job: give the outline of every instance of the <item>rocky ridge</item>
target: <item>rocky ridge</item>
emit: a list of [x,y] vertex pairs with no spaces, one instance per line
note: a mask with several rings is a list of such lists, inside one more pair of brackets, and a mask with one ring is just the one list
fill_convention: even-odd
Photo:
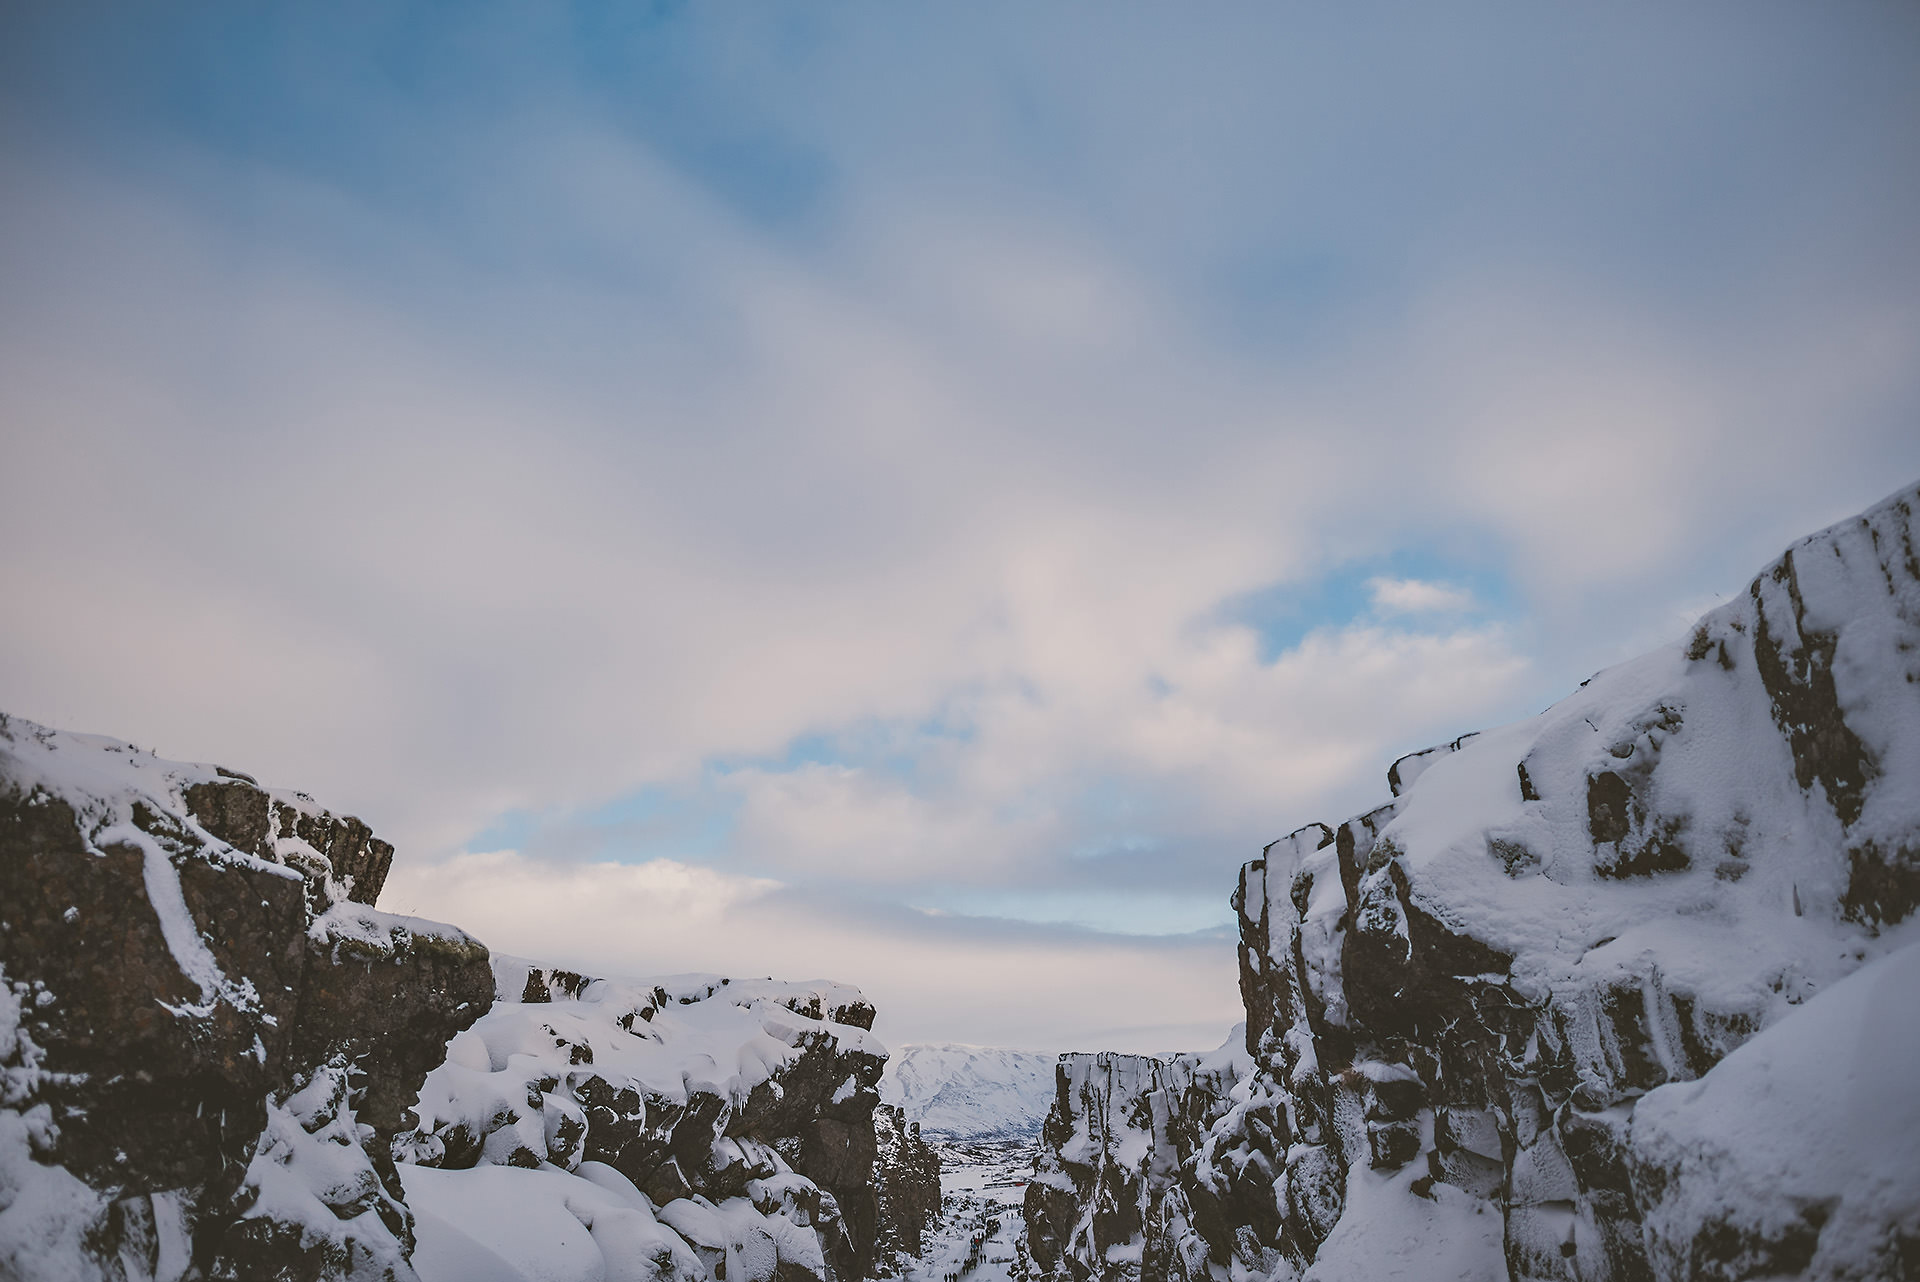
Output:
[[1028,1253],[1044,1275],[1081,1278],[1102,1276],[1117,1271],[1146,1279],[1203,1273],[1207,1245],[1193,1226],[1193,1209],[1180,1177],[1226,1109],[1233,1086],[1253,1070],[1237,1035],[1214,1053],[1161,1057],[1108,1053],[1062,1055],[1057,1062],[1055,1098],[1043,1128],[1041,1151],[1024,1199]]
[[877,1147],[874,1181],[878,1212],[875,1258],[877,1276],[898,1275],[906,1266],[907,1259],[922,1256],[928,1229],[938,1220],[942,1209],[941,1162],[939,1153],[923,1138],[920,1123],[909,1121],[901,1107],[881,1103],[874,1112]]
[[[1861,515],[1801,541],[1679,643],[1599,674],[1541,716],[1407,756],[1388,771],[1391,801],[1336,826],[1310,825],[1272,844],[1243,870],[1235,896],[1250,1073],[1208,1104],[1138,1068],[1128,1127],[1095,1127],[1113,1109],[1098,1093],[1064,1092],[1048,1134],[1061,1170],[1123,1167],[1143,1214],[1118,1213],[1127,1178],[1069,1179],[1042,1220],[1086,1226],[1054,1259],[1054,1277],[1372,1278],[1407,1269],[1434,1279],[1899,1278],[1920,1269],[1920,1114],[1886,1074],[1920,1023],[1920,991],[1896,978],[1912,971],[1920,887],[1920,569],[1911,486]],[[1219,1114],[1204,1139],[1150,1121],[1166,1111]]]
[[393,852],[356,819],[333,816],[301,794],[265,790],[238,771],[166,761],[121,741],[59,732],[0,716],[0,1242],[0,1277],[136,1278],[411,1278],[412,1221],[386,1148],[403,1109],[448,1038],[486,1010],[492,987],[485,948],[455,928],[372,909]]
[[[886,1056],[868,1032],[875,1011],[849,986],[685,975],[643,980],[600,979],[496,957],[497,1001],[485,1016],[447,1045],[445,1061],[426,1076],[409,1128],[393,1140],[409,1199],[422,1210],[422,1275],[452,1282],[485,1261],[490,1276],[519,1277],[532,1250],[546,1260],[531,1276],[766,1280],[863,1278],[872,1265],[878,1207],[873,1185],[875,1090]],[[553,1225],[584,1214],[589,1222],[576,1247],[578,1267],[556,1262]]]
[[605,1282],[823,1282],[867,1276],[878,1226],[873,1115],[885,1053],[869,1034],[875,1010],[850,987],[689,975],[634,981],[600,980],[496,956],[458,929],[372,908],[394,853],[363,824],[224,768],[166,761],[127,743],[0,719],[0,1280],[76,1282],[527,1282],[577,1278]]

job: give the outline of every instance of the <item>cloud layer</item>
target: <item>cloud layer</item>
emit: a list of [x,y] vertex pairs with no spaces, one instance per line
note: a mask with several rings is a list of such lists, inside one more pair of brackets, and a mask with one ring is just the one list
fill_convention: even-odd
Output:
[[1855,510],[1920,470],[1920,92],[1909,73],[1920,37],[1906,9],[1498,12],[1438,24],[1411,8],[1383,27],[1334,15],[974,12],[543,14],[479,5],[456,14],[227,12],[164,22],[80,7],[0,18],[0,540],[0,704],[25,716],[233,763],[363,814],[403,846],[395,892],[514,951],[560,951],[600,967],[828,972],[879,992],[915,1037],[1150,1046],[1234,1006],[1225,904],[1235,865],[1281,831],[1368,804],[1394,754],[1536,708],[1597,667],[1682,630],[1685,610],[1734,589],[1787,539]]

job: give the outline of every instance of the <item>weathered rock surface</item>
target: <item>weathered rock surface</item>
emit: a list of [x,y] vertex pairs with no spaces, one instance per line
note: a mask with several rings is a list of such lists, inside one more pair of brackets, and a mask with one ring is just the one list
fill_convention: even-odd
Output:
[[[1189,1199],[1190,1182],[1182,1179],[1214,1125],[1232,1105],[1231,1091],[1252,1067],[1235,1039],[1212,1054],[1157,1057],[1108,1053],[1063,1055],[1056,1065],[1056,1098],[1043,1127],[1043,1150],[1025,1197],[1028,1252],[1046,1275],[1079,1278],[1121,1275],[1148,1278],[1183,1276],[1196,1267],[1204,1277],[1205,1244],[1194,1225],[1196,1209]],[[1198,1213],[1218,1214],[1218,1206],[1207,1202]]]
[[[1920,570],[1911,487],[1860,516],[1800,542],[1680,643],[1602,673],[1541,716],[1405,757],[1389,770],[1390,802],[1335,827],[1310,825],[1273,844],[1243,870],[1236,895],[1247,1048],[1256,1066],[1202,1142],[1137,1126],[1155,1147],[1145,1166],[1173,1167],[1160,1206],[1184,1199],[1205,1259],[1171,1250],[1163,1273],[1129,1257],[1135,1217],[1122,1181],[1069,1179],[1038,1220],[1081,1226],[1059,1244],[1054,1275],[1079,1278],[1503,1278],[1553,1280],[1915,1276],[1920,1186],[1896,1155],[1920,1151],[1920,1114],[1862,1065],[1909,1064],[1913,1010],[1882,977],[1875,1000],[1843,999],[1849,973],[1913,940],[1920,893]],[[1829,1120],[1852,1098],[1868,1109],[1837,1142]],[[1049,1133],[1064,1166],[1078,1132]],[[1836,1037],[1830,1056],[1785,1052]]]
[[875,1251],[876,1271],[887,1275],[901,1272],[906,1258],[921,1256],[927,1229],[938,1219],[942,1207],[941,1166],[938,1152],[922,1138],[920,1123],[909,1121],[903,1108],[882,1103],[874,1111],[876,1150],[874,1177],[878,1214]]
[[[490,1198],[512,1203],[521,1217],[547,1205],[578,1216],[580,1198],[615,1193],[615,1205],[586,1217],[606,1267],[630,1267],[635,1254],[657,1261],[638,1276],[674,1278],[858,1279],[873,1268],[877,1224],[875,1106],[886,1053],[870,1036],[874,1010],[851,987],[686,975],[650,980],[605,980],[498,957],[496,1002],[486,1016],[453,1039],[422,1087],[407,1129],[392,1139],[409,1197],[444,1208],[422,1243],[426,1254],[503,1257],[543,1229],[500,1219]],[[422,1264],[429,1282],[456,1274]]]
[[[299,794],[268,792],[235,771],[164,761],[123,742],[48,730],[17,718],[0,718],[0,1243],[0,1277],[177,1278],[184,1276],[409,1279],[410,1224],[382,1144],[363,1143],[394,1124],[449,1035],[483,1012],[492,992],[485,948],[455,929],[370,909],[393,853],[357,820],[333,817]],[[296,1158],[322,1151],[326,1177]]]

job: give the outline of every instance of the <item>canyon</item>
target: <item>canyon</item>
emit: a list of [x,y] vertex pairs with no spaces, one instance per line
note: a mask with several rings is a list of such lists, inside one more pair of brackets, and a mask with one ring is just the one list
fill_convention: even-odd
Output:
[[1800,541],[1676,643],[1598,674],[1540,715],[1403,756],[1387,769],[1387,801],[1339,823],[1297,826],[1245,865],[1232,892],[1244,1021],[1216,1050],[1166,1056],[908,1047],[890,1071],[867,998],[849,985],[699,974],[629,978],[583,974],[493,952],[463,929],[375,908],[395,851],[361,822],[230,768],[169,761],[129,743],[0,717],[0,1270],[6,1279],[556,1282],[836,1282],[943,1271],[1099,1282],[1281,1282],[1399,1277],[1582,1282],[1776,1277],[1899,1279],[1920,1273],[1920,1103],[1907,1080],[1920,1045],[1920,569],[1911,486],[1858,516]]

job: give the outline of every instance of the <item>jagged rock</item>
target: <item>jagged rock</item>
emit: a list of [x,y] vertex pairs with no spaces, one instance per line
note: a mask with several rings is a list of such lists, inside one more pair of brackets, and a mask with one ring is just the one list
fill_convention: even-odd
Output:
[[[231,770],[165,761],[121,741],[51,731],[17,718],[0,718],[0,973],[14,1017],[0,1021],[0,1149],[0,1267],[0,1276],[35,1276],[56,1267],[75,1277],[177,1278],[190,1268],[238,1277],[407,1278],[408,1221],[382,1145],[367,1153],[356,1109],[390,1126],[451,1033],[479,1015],[490,988],[485,949],[453,928],[378,913],[353,897],[372,897],[392,855],[358,820],[334,818],[297,794],[272,794]],[[328,1122],[359,1190],[332,1203],[261,1165],[263,1153],[293,1151],[288,1108],[319,1091],[329,1102]],[[263,1197],[262,1177],[285,1196]]]
[[904,1108],[882,1103],[874,1112],[877,1155],[873,1174],[878,1210],[875,1257],[899,1272],[903,1257],[920,1257],[925,1232],[939,1215],[942,1201],[939,1154],[922,1138],[920,1122],[908,1122]]
[[[1193,1251],[1195,1210],[1181,1182],[1210,1127],[1233,1106],[1229,1096],[1235,1083],[1250,1069],[1236,1036],[1217,1052],[1163,1058],[1109,1053],[1063,1055],[1056,1064],[1056,1101],[1042,1129],[1043,1149],[1025,1198],[1029,1253],[1045,1276],[1106,1281],[1205,1278],[1206,1271],[1188,1272],[1206,1253]],[[1217,1215],[1220,1200],[1209,1197],[1205,1205]]]
[[[1858,517],[1802,541],[1678,644],[1604,672],[1541,716],[1404,757],[1388,772],[1393,801],[1332,828],[1312,824],[1272,844],[1242,870],[1235,896],[1250,1073],[1202,1142],[1138,1129],[1142,1166],[1174,1169],[1156,1205],[1184,1205],[1213,1276],[1498,1278],[1575,1282],[1794,1275],[1896,1279],[1915,1275],[1920,1120],[1907,1085],[1848,1086],[1872,1063],[1912,1063],[1882,1026],[1916,1027],[1911,991],[1882,976],[1870,1002],[1846,975],[1913,936],[1920,897],[1920,570],[1911,487]],[[1058,1175],[1029,1198],[1037,1255],[1060,1277],[1130,1276],[1104,1252],[1123,1223],[1136,1186],[1069,1159],[1089,1143],[1069,1113],[1046,1137]],[[1850,1092],[1869,1103],[1871,1137],[1835,1112]],[[1824,1038],[1849,1076],[1824,1080]],[[1168,1250],[1164,1277],[1199,1275]]]
[[556,1179],[555,1166],[602,1185],[616,1180],[628,1210],[655,1219],[688,1248],[699,1269],[770,1278],[857,1279],[873,1267],[877,1224],[875,1109],[885,1054],[868,1033],[874,1009],[846,986],[686,976],[658,980],[605,980],[496,957],[494,1003],[487,1015],[450,1041],[391,1148],[407,1190],[448,1209],[441,1241],[423,1239],[423,1251],[459,1241],[464,1249],[506,1251],[491,1215],[475,1220],[471,1192],[502,1184],[514,1199],[557,1199],[571,1209],[580,1190]]

